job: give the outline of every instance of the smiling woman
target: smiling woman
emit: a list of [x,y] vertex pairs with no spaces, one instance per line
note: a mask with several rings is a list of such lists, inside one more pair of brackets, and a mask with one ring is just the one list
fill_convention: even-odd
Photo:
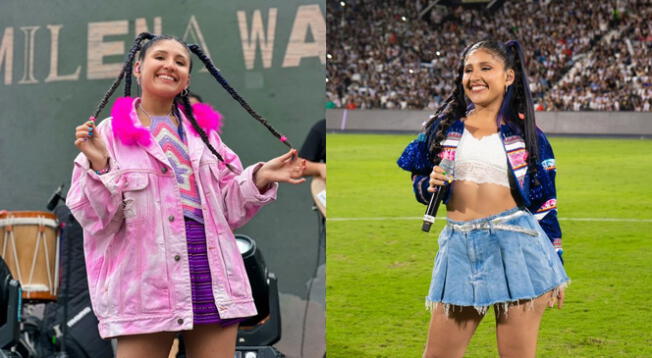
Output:
[[189,67],[190,59],[190,54],[186,48],[176,41],[170,40],[164,40],[156,43],[146,57],[141,55],[140,60],[136,62],[134,71],[135,75],[139,80],[141,87],[150,94],[160,97],[170,97],[170,93],[175,95],[182,90],[186,90],[190,83]]
[[434,192],[449,188],[443,194],[447,209],[447,225],[441,233],[426,304],[432,313],[424,357],[462,357],[472,335],[490,307],[495,308],[498,349],[501,356],[535,357],[538,329],[545,307],[557,300],[561,309],[568,279],[561,262],[561,232],[556,214],[555,166],[553,152],[543,132],[536,129],[532,102],[520,44],[514,40],[504,44],[492,41],[480,41],[470,46],[463,52],[453,92],[426,125],[423,133],[407,147],[398,162],[399,166],[412,172],[413,185],[418,201],[428,204]]
[[[99,322],[100,335],[104,338],[118,337],[117,357],[167,357],[175,332],[183,332],[188,354],[194,357],[234,357],[238,323],[256,313],[248,278],[232,231],[250,220],[261,207],[275,199],[278,182],[301,183],[305,162],[299,159],[294,149],[279,157],[243,168],[237,156],[221,140],[216,130],[215,116],[195,115],[188,98],[192,62],[191,53],[196,53],[218,82],[250,113],[282,141],[287,142],[231,88],[200,48],[170,36],[142,33],[137,38],[118,78],[104,96],[92,118],[76,128],[75,144],[81,152],[76,159],[67,203],[84,230],[85,251],[91,299]],[[96,126],[95,119],[124,77],[125,81],[125,96],[116,100],[109,119]],[[142,98],[130,98],[132,69],[142,92]]]
[[190,53],[187,48],[177,41],[171,40],[162,40],[154,43],[151,48],[144,48],[140,53],[139,59],[134,66],[134,74],[143,91],[142,98],[150,107],[145,109],[142,103],[138,106],[139,112],[139,119],[144,126],[149,126],[151,122],[151,115],[160,116],[169,115],[171,110],[170,103],[164,99],[175,97],[178,93],[187,92],[190,81]]
[[507,87],[513,83],[514,79],[514,70],[510,68],[505,68],[504,60],[488,50],[479,47],[478,49],[468,54],[464,66],[464,74],[462,78],[466,94],[474,105],[478,107],[483,107],[495,102],[497,98],[504,96]]

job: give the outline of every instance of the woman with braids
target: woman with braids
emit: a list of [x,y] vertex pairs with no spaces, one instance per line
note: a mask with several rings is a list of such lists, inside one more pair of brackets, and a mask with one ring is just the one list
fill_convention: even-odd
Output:
[[[129,53],[123,69],[89,121],[77,127],[75,144],[82,152],[76,157],[67,203],[84,230],[85,254],[93,309],[99,320],[99,331],[102,338],[117,337],[117,357],[167,357],[176,332],[182,331],[189,357],[234,357],[238,322],[256,313],[247,276],[232,230],[243,225],[264,205],[275,199],[278,182],[301,183],[305,163],[298,159],[294,149],[279,157],[243,169],[238,157],[222,142],[216,131],[219,115],[208,107],[191,108],[188,98],[192,61],[191,52],[197,54],[212,74],[242,106],[289,146],[287,139],[279,134],[232,89],[200,48],[169,36],[156,36],[145,33],[139,35]],[[123,79],[125,80],[125,96],[117,99],[111,110],[111,117],[96,126],[94,120]],[[141,89],[141,98],[130,98],[132,69]]]
[[454,91],[425,126],[425,131],[406,148],[398,163],[404,169],[411,171],[414,190],[418,201],[427,204],[434,192],[448,185],[447,193],[443,199],[447,206],[447,223],[438,240],[439,247],[426,304],[432,314],[424,357],[462,357],[474,331],[490,306],[494,306],[498,347],[501,357],[534,357],[539,326],[546,306],[553,307],[555,299],[561,309],[568,279],[561,261],[561,233],[556,214],[555,181],[555,160],[548,140],[536,126],[522,51],[518,42],[499,43],[492,41],[480,41],[470,46],[463,52]]

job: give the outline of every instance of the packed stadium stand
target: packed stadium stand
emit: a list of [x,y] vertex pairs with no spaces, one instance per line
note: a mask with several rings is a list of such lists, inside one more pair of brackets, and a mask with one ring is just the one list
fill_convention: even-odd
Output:
[[456,5],[459,1],[409,0],[327,0],[328,39],[327,44],[327,99],[329,108],[435,109],[451,91],[460,54],[466,46],[476,41],[488,38],[504,41],[517,38],[525,48],[531,89],[535,99],[535,109],[542,111],[651,111],[652,101],[652,0],[506,1],[479,2],[471,6]]

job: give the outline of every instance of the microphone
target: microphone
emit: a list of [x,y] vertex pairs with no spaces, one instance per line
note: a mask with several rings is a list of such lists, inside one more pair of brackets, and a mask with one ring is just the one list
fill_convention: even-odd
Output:
[[[432,195],[425,213],[423,219],[422,231],[429,232],[432,224],[435,222],[435,218],[440,204],[443,199],[446,195],[449,188],[449,184],[445,181],[444,185],[438,187],[435,193]],[[449,176],[453,176],[454,166],[454,161],[447,159],[442,159],[439,164],[439,165]]]

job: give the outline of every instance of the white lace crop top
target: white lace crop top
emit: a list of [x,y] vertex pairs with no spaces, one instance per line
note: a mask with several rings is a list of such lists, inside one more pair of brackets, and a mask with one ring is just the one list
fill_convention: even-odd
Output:
[[465,128],[457,148],[453,175],[455,180],[462,180],[474,182],[479,184],[486,183],[492,183],[504,186],[509,187],[507,160],[505,149],[498,133],[486,136],[479,139],[476,138]]

